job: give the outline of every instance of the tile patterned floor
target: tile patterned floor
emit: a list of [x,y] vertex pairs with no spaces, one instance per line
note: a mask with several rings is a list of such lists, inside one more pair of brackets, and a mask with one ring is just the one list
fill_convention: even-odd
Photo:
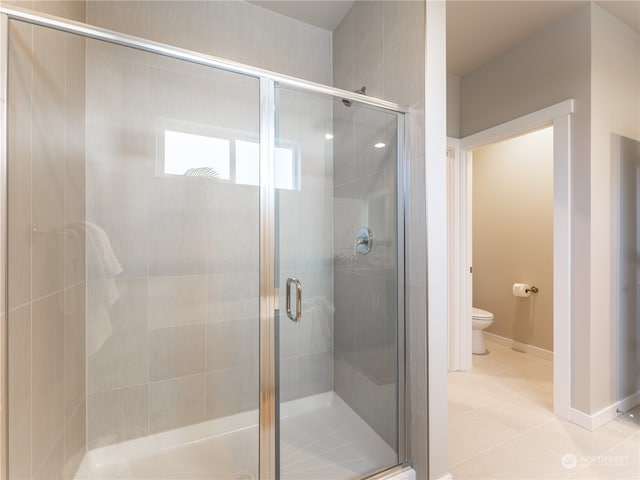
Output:
[[514,351],[507,347],[487,342],[490,355],[474,356],[472,372],[453,372],[448,375],[449,421],[449,470],[455,480],[484,479],[528,480],[533,479],[567,479],[578,480],[601,479],[613,480],[640,479],[640,426],[623,419],[616,419],[594,432],[590,432],[576,425],[556,418],[552,412],[552,363],[534,356]]

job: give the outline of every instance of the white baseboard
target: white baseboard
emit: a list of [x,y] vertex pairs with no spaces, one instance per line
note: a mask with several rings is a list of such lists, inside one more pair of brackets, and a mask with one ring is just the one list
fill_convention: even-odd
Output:
[[578,425],[586,429],[591,431],[595,430],[594,426],[594,421],[593,416],[587,414],[579,410],[570,407],[569,412],[569,421]]
[[640,404],[640,390],[638,392],[608,406],[591,415],[585,413],[576,409],[571,408],[569,414],[569,420],[574,423],[588,430],[593,431],[604,425],[618,416],[617,410],[619,409],[624,411],[629,410]]
[[617,408],[623,411],[627,411],[632,409],[640,405],[640,390],[634,394],[627,397],[619,402]]
[[515,350],[531,354],[532,355],[546,360],[553,361],[553,352],[534,346],[515,341],[511,339],[494,334],[485,331],[484,334],[486,339],[495,343],[509,347]]

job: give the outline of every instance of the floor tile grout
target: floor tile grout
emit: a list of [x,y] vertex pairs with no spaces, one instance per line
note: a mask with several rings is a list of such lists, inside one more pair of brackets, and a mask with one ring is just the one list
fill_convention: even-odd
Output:
[[[529,478],[561,479],[576,478],[583,470],[588,474],[589,467],[584,465],[577,470],[567,467],[557,450],[564,447],[568,453],[579,458],[602,457],[612,454],[624,447],[627,442],[637,440],[640,447],[640,433],[619,428],[614,424],[594,432],[566,428],[564,421],[553,415],[552,362],[519,352],[513,352],[506,348],[488,342],[493,356],[475,358],[472,372],[450,372],[449,377],[450,382],[449,397],[449,434],[450,462],[449,469],[457,480],[464,478],[486,479],[491,478],[509,478],[513,480]],[[494,461],[510,442],[515,442],[510,451],[514,455],[513,448],[526,450],[521,461],[513,462],[507,455],[504,462]],[[554,434],[549,437],[550,444],[546,444],[545,430],[535,434],[536,429],[550,429],[561,428],[562,434],[553,444]],[[605,478],[613,480],[620,470],[612,469]],[[531,424],[521,417],[530,411],[534,416]],[[500,404],[504,405],[505,416],[502,422]],[[521,404],[514,408],[509,407],[515,402]],[[490,399],[491,395],[496,395],[495,401]],[[635,463],[626,466],[635,468]],[[455,458],[456,452],[462,458]]]

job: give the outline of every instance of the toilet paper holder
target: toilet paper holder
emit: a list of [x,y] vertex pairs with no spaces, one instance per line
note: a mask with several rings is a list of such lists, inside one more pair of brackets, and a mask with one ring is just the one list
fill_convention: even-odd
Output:
[[538,287],[530,285],[526,283],[513,283],[512,290],[513,296],[523,298],[527,298],[533,293],[535,294],[539,292]]

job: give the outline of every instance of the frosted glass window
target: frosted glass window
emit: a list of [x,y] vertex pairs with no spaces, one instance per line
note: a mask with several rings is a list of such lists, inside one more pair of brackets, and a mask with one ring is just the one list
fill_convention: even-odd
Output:
[[[259,143],[236,140],[235,145],[236,175],[236,183],[248,185],[259,185]],[[275,184],[276,188],[285,189],[297,189],[297,174],[298,168],[295,153],[293,149],[284,147],[276,147],[275,152]]]
[[230,141],[226,139],[166,130],[164,137],[164,174],[183,175],[189,170],[207,168],[213,169],[217,173],[216,178],[230,180]]
[[285,148],[276,147],[275,152],[275,184],[276,188],[287,189],[295,189],[297,186],[295,181],[296,177],[296,166],[294,163],[294,154],[293,150]]
[[259,185],[259,143],[237,140],[235,143],[236,175],[236,183],[247,185]]

